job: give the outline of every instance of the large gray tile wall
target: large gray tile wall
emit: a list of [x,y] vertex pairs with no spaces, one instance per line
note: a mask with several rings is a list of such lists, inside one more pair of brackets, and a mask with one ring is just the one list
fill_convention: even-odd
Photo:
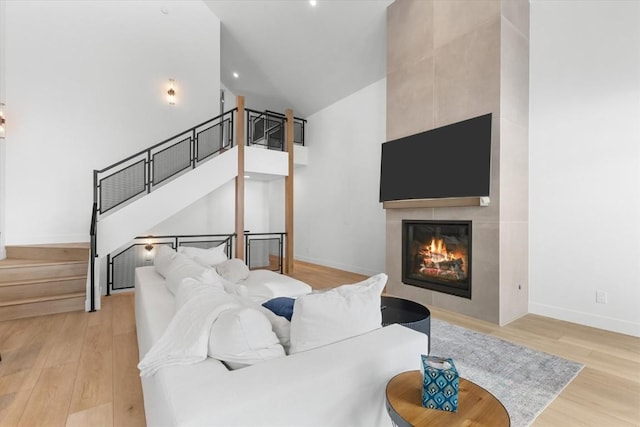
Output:
[[[387,11],[387,141],[491,112],[493,116],[491,205],[487,207],[436,208],[420,209],[387,209],[386,216],[388,292],[495,323],[505,323],[527,313],[527,187],[528,79],[528,48],[528,0],[396,0]],[[401,223],[403,219],[473,220],[472,300],[401,284]]]

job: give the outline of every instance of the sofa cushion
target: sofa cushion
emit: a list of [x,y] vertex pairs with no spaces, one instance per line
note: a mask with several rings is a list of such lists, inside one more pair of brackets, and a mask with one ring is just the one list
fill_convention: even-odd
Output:
[[263,306],[270,310],[275,314],[283,317],[290,321],[293,313],[293,308],[295,300],[294,298],[284,297],[277,297],[263,303],[262,306]]
[[242,260],[235,258],[224,261],[216,265],[215,266],[216,271],[220,276],[229,281],[233,283],[237,283],[241,281],[246,279],[249,275],[250,271],[246,264]]
[[209,338],[208,355],[223,362],[232,369],[237,369],[267,360],[285,356],[285,352],[272,328],[271,324],[264,314],[254,309],[247,307],[241,307],[224,311],[212,325]]
[[205,249],[187,246],[180,246],[178,249],[178,253],[182,254],[192,259],[205,266],[214,266],[227,260],[226,249],[226,245],[224,243],[216,247]]
[[154,259],[154,265],[155,269],[161,276],[166,278],[167,272],[170,265],[177,253],[170,246],[166,245],[156,245],[156,253]]
[[383,272],[356,284],[344,285],[325,291],[300,296],[295,300],[291,322],[291,341],[290,354],[318,347],[368,332],[381,327],[380,295],[387,281],[387,277]]

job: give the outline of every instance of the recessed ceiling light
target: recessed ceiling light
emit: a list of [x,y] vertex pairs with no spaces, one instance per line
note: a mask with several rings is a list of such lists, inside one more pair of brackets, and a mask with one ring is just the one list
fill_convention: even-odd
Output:
[[244,175],[245,180],[246,179],[250,179],[251,178],[250,175]]
[[234,78],[238,78],[239,76],[240,75],[236,72],[232,72],[234,73],[232,74]]
[[311,6],[315,7],[317,5],[317,1],[315,0],[310,0],[309,2]]

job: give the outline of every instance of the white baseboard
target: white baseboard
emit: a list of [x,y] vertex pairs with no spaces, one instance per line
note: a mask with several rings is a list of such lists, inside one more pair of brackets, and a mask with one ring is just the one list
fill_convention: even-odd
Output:
[[531,302],[529,302],[529,313],[535,314],[592,327],[633,336],[640,337],[640,322],[633,322],[625,320],[601,316],[589,313],[572,310],[562,307],[553,306]]

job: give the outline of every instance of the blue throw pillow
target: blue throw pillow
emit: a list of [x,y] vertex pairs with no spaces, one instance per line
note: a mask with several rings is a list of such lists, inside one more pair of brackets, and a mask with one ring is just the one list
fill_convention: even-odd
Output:
[[277,315],[284,317],[291,321],[295,299],[287,297],[276,297],[262,304],[266,308],[270,310]]

